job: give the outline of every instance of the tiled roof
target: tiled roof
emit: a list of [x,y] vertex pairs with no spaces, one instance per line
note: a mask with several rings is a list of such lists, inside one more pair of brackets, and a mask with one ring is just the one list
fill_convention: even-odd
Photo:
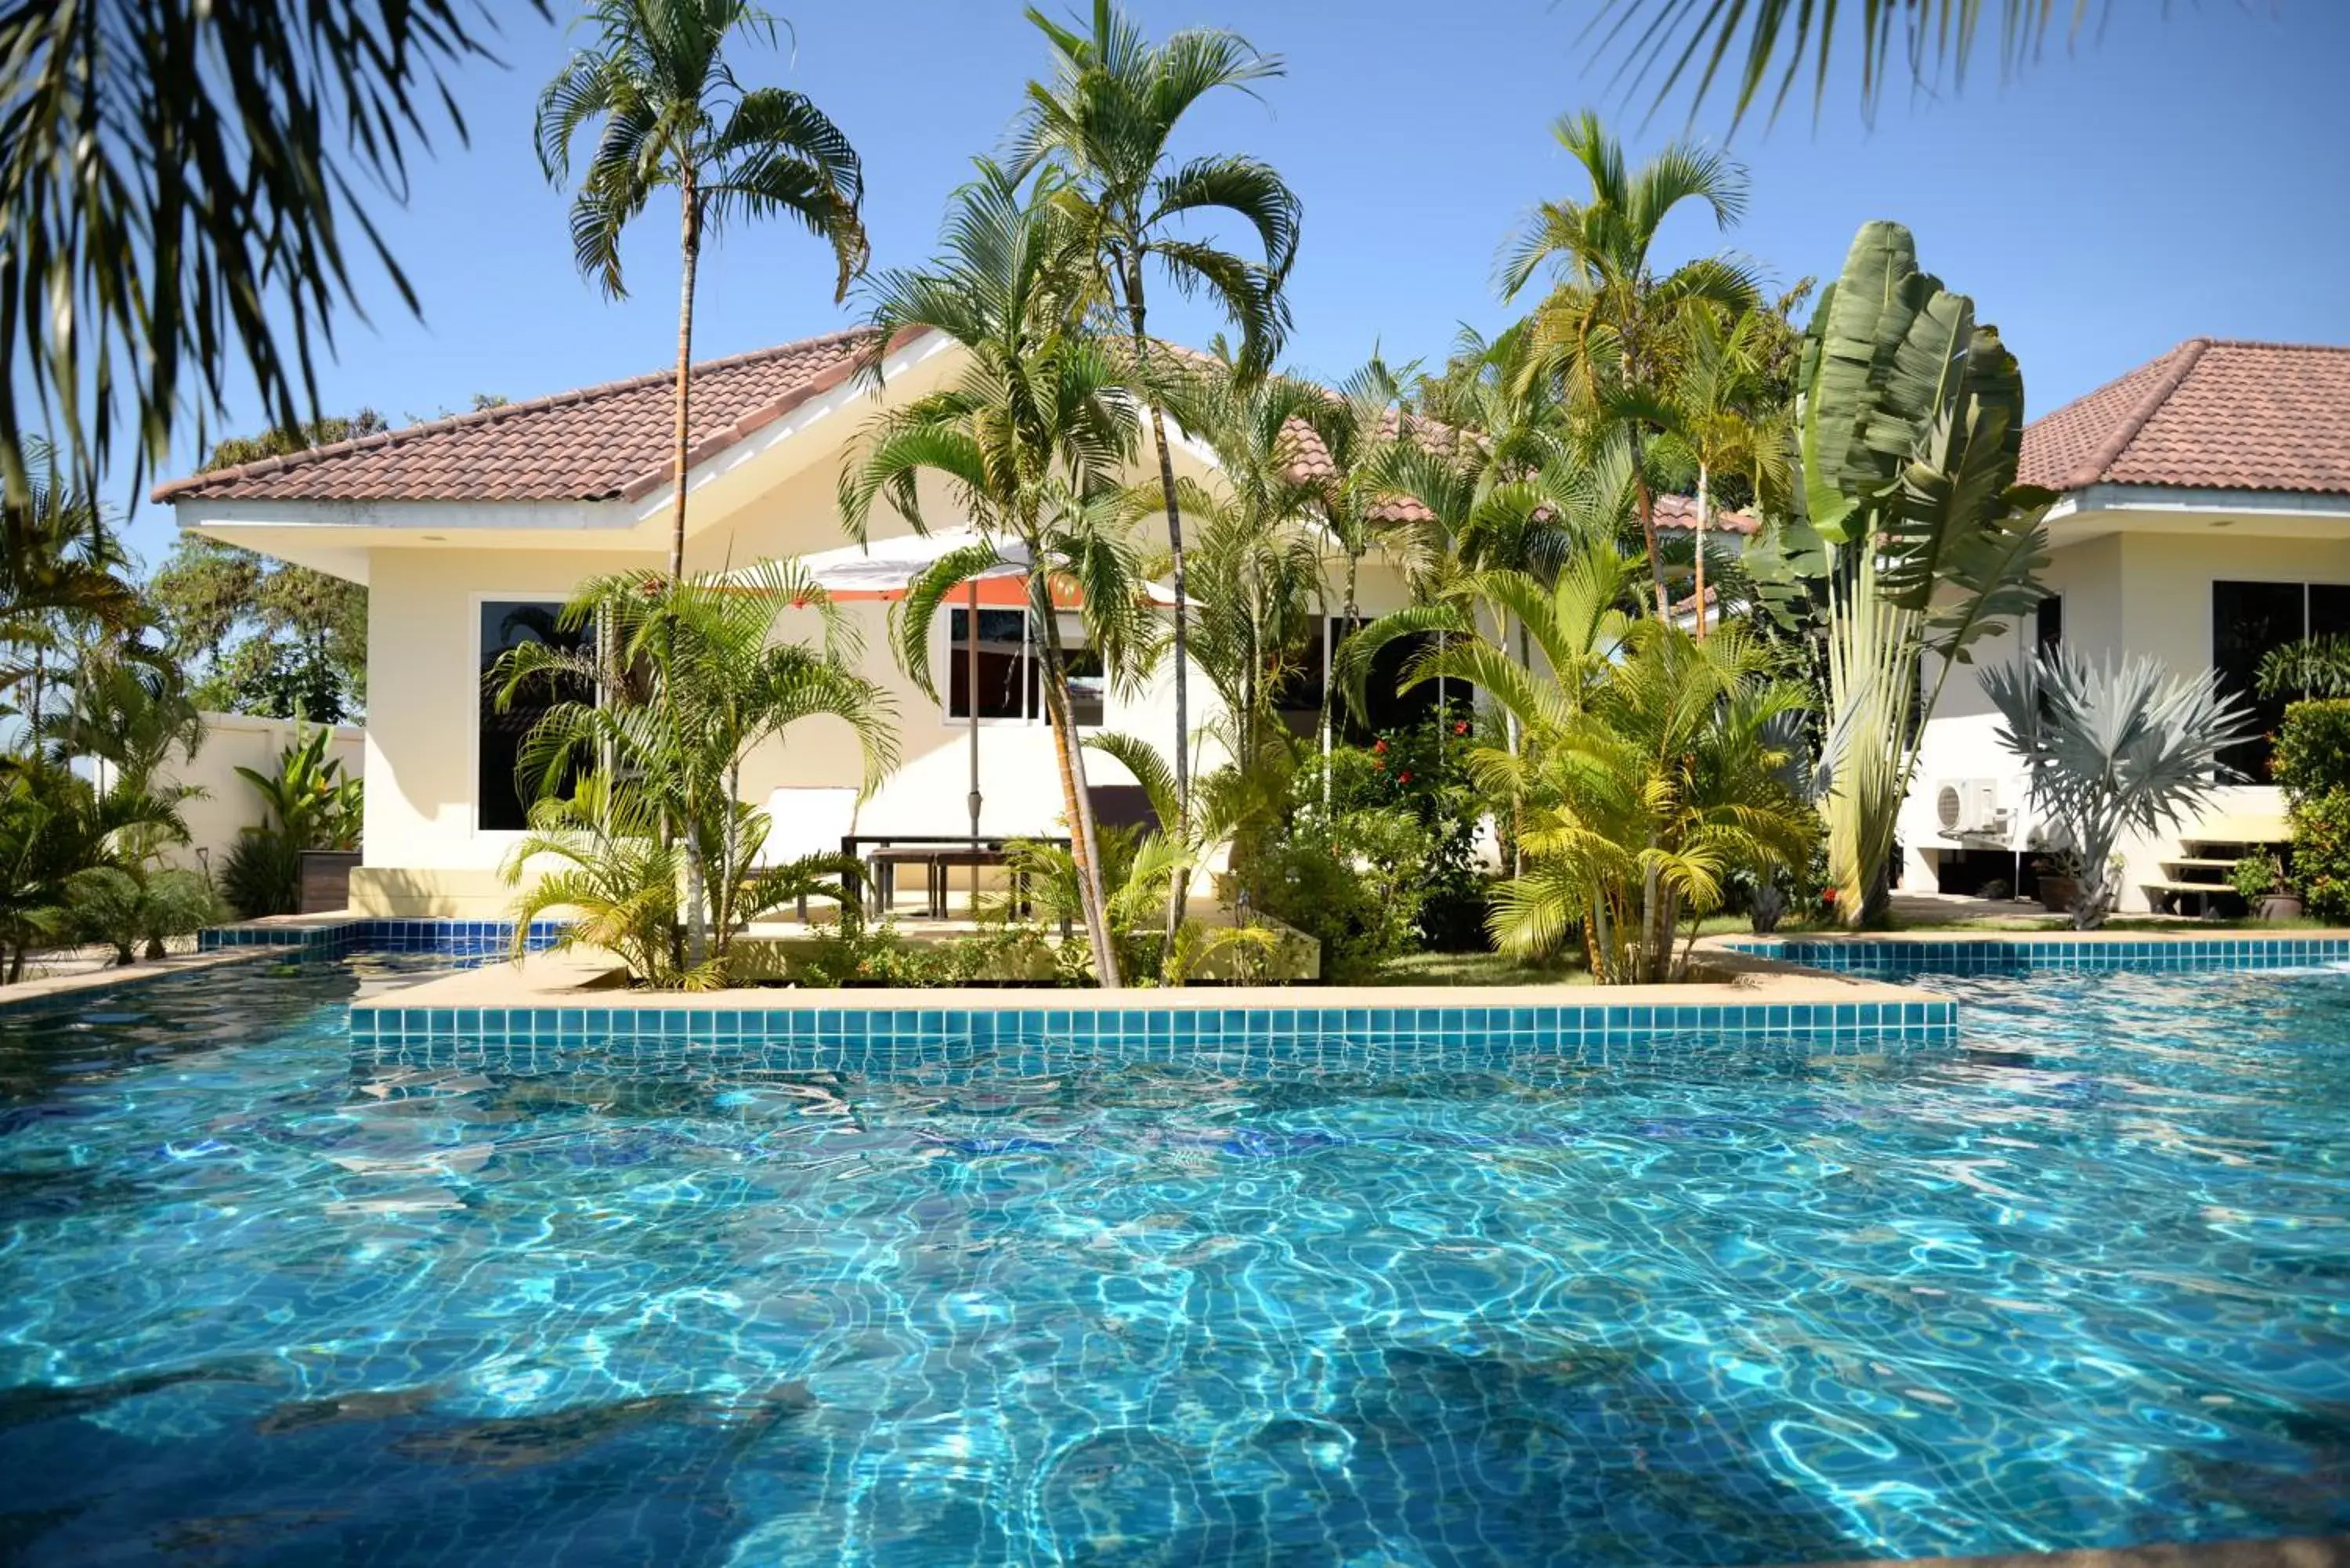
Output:
[[[157,503],[200,499],[344,502],[583,502],[639,499],[668,483],[671,474],[673,371],[664,371],[491,409],[171,481],[154,489]],[[691,462],[699,462],[851,376],[868,337],[848,330],[694,366]],[[1300,472],[1326,476],[1333,472],[1329,452],[1309,426],[1294,421],[1289,431]],[[1665,531],[1693,529],[1696,505],[1689,496],[1658,496],[1657,524]],[[1375,514],[1389,522],[1426,521],[1429,514],[1416,501],[1398,496],[1379,504]],[[1420,419],[1413,423],[1414,438],[1442,450],[1457,433],[1449,426]],[[1713,526],[1737,535],[1755,532],[1754,519],[1738,513],[1716,513]],[[1384,433],[1396,434],[1399,416],[1390,410]]]
[[2029,425],[2024,435],[2020,478],[2061,492],[2098,483],[2350,494],[2350,348],[2196,338]]
[[[156,503],[209,498],[384,502],[563,502],[641,499],[671,478],[673,369],[494,408],[172,481],[154,489]],[[691,461],[700,462],[850,377],[869,334],[852,329],[699,364],[693,368]]]

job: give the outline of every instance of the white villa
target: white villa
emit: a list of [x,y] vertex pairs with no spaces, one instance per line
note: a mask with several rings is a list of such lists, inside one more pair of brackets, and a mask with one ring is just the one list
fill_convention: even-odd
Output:
[[[2217,668],[2227,689],[2246,694],[2262,654],[2304,636],[2350,632],[2350,348],[2195,339],[2029,425],[2023,440],[2022,479],[2062,493],[2049,515],[2052,595],[2021,638],[2071,642],[2092,657],[2152,651],[2181,672]],[[1991,880],[2031,879],[2030,853],[2040,842],[2016,759],[1992,738],[1999,722],[1970,670],[1955,670],[1927,732],[1917,784],[1902,815],[1903,887],[1972,893]],[[2218,883],[2242,846],[2285,838],[2280,794],[2266,779],[2266,739],[2241,747],[2230,761],[2251,782],[2230,787],[2210,815],[2177,835],[2124,845],[2124,909],[2200,905],[2194,888]],[[2013,634],[1980,649],[1979,665],[2012,658],[2019,642]],[[2259,704],[2264,725],[2274,725],[2280,705]]]
[[[351,881],[354,909],[377,915],[494,917],[511,899],[497,870],[524,826],[512,761],[530,713],[496,714],[483,699],[483,672],[591,575],[665,564],[671,503],[671,375],[660,372],[189,477],[158,488],[182,527],[368,585],[371,607],[364,863]],[[2266,649],[2310,632],[2350,631],[2350,349],[2195,340],[2031,425],[2024,441],[2023,477],[2064,493],[2051,514],[2053,596],[2021,638],[2069,638],[2091,652],[2152,649],[2183,670],[2214,665],[2241,688]],[[864,337],[852,331],[705,363],[695,369],[688,570],[716,570],[842,547],[835,483],[868,422],[885,403],[940,385],[961,352],[935,335],[895,346],[878,395],[854,375]],[[933,646],[941,702],[923,697],[889,653],[886,603],[845,606],[864,631],[868,672],[894,693],[902,763],[848,822],[835,820],[860,770],[846,733],[814,721],[745,768],[745,798],[768,804],[792,853],[824,847],[841,832],[947,836],[967,832],[969,702],[961,608],[940,619]],[[1996,721],[1969,670],[1945,691],[1902,822],[1904,887],[1974,892],[1994,878],[2029,886],[2036,831],[2014,760],[1992,739]],[[1025,609],[981,609],[981,832],[990,836],[1060,832],[1057,774],[1032,680]],[[2210,881],[2230,845],[2282,836],[2276,790],[2251,784],[2230,790],[2220,817],[2176,840],[2125,846],[2128,907],[2140,908],[2178,878]],[[1168,745],[1173,737],[1170,676],[1145,691],[1101,693],[1094,722]],[[1139,792],[1112,762],[1092,759],[1096,799],[1111,820],[1131,820]],[[1374,616],[1406,601],[1397,566],[1374,557],[1361,574],[1364,613]],[[1212,458],[1177,435],[1178,471],[1208,478]],[[1194,724],[1215,719],[1213,693],[1194,671]],[[1684,530],[1694,508],[1664,496],[1659,524]],[[925,502],[934,528],[958,522],[942,493]],[[1753,522],[1734,514],[1715,520],[1733,545]],[[1983,662],[2012,655],[2013,633],[1983,648]],[[2237,763],[2257,778],[2266,747],[2252,745]],[[876,537],[907,530],[879,507]]]
[[[666,566],[671,497],[671,374],[665,371],[193,476],[158,488],[182,527],[369,586],[370,621],[364,863],[352,877],[353,909],[375,915],[495,917],[513,898],[497,872],[525,824],[512,774],[516,743],[533,715],[495,712],[483,698],[483,675],[500,652],[596,574]],[[935,334],[899,344],[888,355],[879,395],[854,375],[866,336],[851,331],[704,363],[694,371],[688,571],[712,571],[843,546],[835,485],[861,433],[881,407],[940,385],[962,352]],[[854,807],[857,833],[947,836],[966,833],[970,711],[961,607],[938,621],[933,676],[945,701],[930,701],[895,665],[881,601],[844,605],[864,634],[866,670],[894,694],[902,763],[875,794]],[[1033,678],[1024,608],[980,609],[981,833],[989,836],[1058,834],[1063,802]],[[859,756],[844,729],[815,720],[754,758],[744,773],[744,798],[767,804],[792,854],[837,846],[847,788],[859,783]],[[1102,693],[1092,722],[1172,747],[1171,675],[1166,670],[1140,694]],[[1139,791],[1117,765],[1097,754],[1089,761],[1097,802],[1113,821],[1135,812]],[[1364,564],[1361,605],[1372,616],[1406,602],[1399,572],[1376,559]],[[1217,717],[1212,692],[1195,670],[1191,684],[1195,727]],[[1204,478],[1212,460],[1177,437],[1178,471]],[[942,491],[924,500],[933,529],[959,523]],[[910,531],[882,504],[875,510],[875,538]]]

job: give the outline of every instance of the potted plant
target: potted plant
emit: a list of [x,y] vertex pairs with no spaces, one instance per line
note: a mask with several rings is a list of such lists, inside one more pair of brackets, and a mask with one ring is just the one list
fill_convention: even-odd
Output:
[[2047,852],[2033,858],[2033,867],[2037,875],[2037,898],[2043,908],[2051,913],[2066,914],[2072,912],[2079,892],[2079,878],[2082,867],[2080,857],[2074,852],[2064,850]]
[[2256,918],[2262,920],[2297,919],[2303,912],[2303,901],[2288,885],[2282,864],[2274,855],[2262,848],[2240,858],[2231,869],[2230,883]]

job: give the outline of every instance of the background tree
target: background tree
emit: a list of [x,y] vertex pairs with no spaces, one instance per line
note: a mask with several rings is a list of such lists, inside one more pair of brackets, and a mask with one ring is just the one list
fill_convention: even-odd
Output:
[[129,561],[91,488],[72,475],[47,442],[36,441],[25,452],[31,464],[21,491],[0,500],[0,713],[22,715],[37,726],[47,710],[53,686],[76,663],[72,649],[78,639],[126,631],[143,623],[147,611],[126,576]]
[[[368,595],[364,586],[193,534],[182,534],[144,589],[165,638],[167,651],[192,673],[196,701],[208,710],[337,723],[364,712],[368,641]],[[374,410],[363,409],[350,417],[324,419],[253,437],[224,439],[203,467],[206,472],[380,432],[389,425]]]
[[778,215],[793,218],[833,247],[838,265],[836,302],[865,265],[868,246],[859,211],[864,188],[859,158],[842,131],[805,95],[778,88],[744,88],[725,56],[735,36],[773,45],[776,22],[746,0],[601,0],[587,14],[598,36],[594,46],[577,52],[542,93],[536,123],[538,157],[551,183],[570,178],[573,143],[592,125],[599,128],[571,211],[575,262],[613,298],[625,296],[619,250],[621,230],[663,190],[677,193],[681,270],[673,429],[672,578],[682,578],[689,467],[691,344],[698,259],[704,238],[735,219]]
[[428,119],[444,110],[463,140],[445,74],[487,54],[493,13],[469,0],[356,0],[328,6],[278,0],[57,0],[0,5],[0,286],[9,306],[0,312],[0,473],[10,499],[22,500],[36,467],[32,434],[45,420],[57,422],[84,483],[106,463],[120,424],[128,423],[138,452],[131,489],[164,453],[178,412],[219,415],[234,372],[249,376],[274,424],[291,428],[315,413],[314,366],[341,311],[357,308],[351,256],[369,255],[411,310],[418,300],[359,201],[362,186],[404,199],[410,152],[429,144]]
[[1739,314],[1754,307],[1760,293],[1747,268],[1724,255],[1696,258],[1659,276],[1650,256],[1659,230],[1670,213],[1687,201],[1704,203],[1722,229],[1734,225],[1743,213],[1748,186],[1743,170],[1718,152],[1689,142],[1673,143],[1636,171],[1627,167],[1622,147],[1592,112],[1563,117],[1554,128],[1556,139],[1583,169],[1590,188],[1587,197],[1544,202],[1505,252],[1500,279],[1504,298],[1515,298],[1538,275],[1548,271],[1555,280],[1531,317],[1534,353],[1596,439],[1620,441],[1627,450],[1657,615],[1670,611],[1654,521],[1654,486],[1647,468],[1648,442],[1664,428],[1664,390],[1678,316],[1700,301]]
[[[1148,330],[1148,275],[1155,265],[1181,290],[1208,295],[1243,334],[1237,364],[1244,379],[1263,373],[1279,352],[1289,324],[1284,286],[1296,254],[1300,203],[1275,171],[1243,155],[1203,156],[1175,165],[1170,146],[1184,115],[1211,91],[1241,88],[1284,73],[1280,57],[1259,54],[1243,36],[1220,29],[1186,29],[1154,46],[1111,0],[1095,0],[1089,33],[1061,26],[1031,5],[1026,14],[1052,50],[1053,79],[1028,84],[1024,114],[1014,132],[1014,175],[1021,179],[1048,161],[1064,173],[1055,196],[1080,227],[1097,289],[1128,332],[1136,390],[1149,409],[1171,559],[1176,793],[1180,820],[1190,809],[1186,555],[1180,506],[1160,402],[1152,393],[1154,349]],[[1218,212],[1237,218],[1253,230],[1263,259],[1256,262],[1188,234],[1185,225]]]

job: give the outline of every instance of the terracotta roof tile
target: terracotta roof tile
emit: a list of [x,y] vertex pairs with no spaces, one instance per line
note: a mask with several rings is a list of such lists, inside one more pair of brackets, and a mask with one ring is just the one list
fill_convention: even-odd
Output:
[[2025,482],[2064,492],[2097,483],[2350,494],[2350,348],[2196,338],[2029,425],[2025,433],[2020,475]]
[[[152,492],[156,503],[206,498],[352,502],[590,501],[638,499],[668,483],[671,472],[673,371],[663,371],[446,419],[166,483]],[[692,461],[699,462],[848,378],[869,335],[852,329],[699,364],[693,368]]]

